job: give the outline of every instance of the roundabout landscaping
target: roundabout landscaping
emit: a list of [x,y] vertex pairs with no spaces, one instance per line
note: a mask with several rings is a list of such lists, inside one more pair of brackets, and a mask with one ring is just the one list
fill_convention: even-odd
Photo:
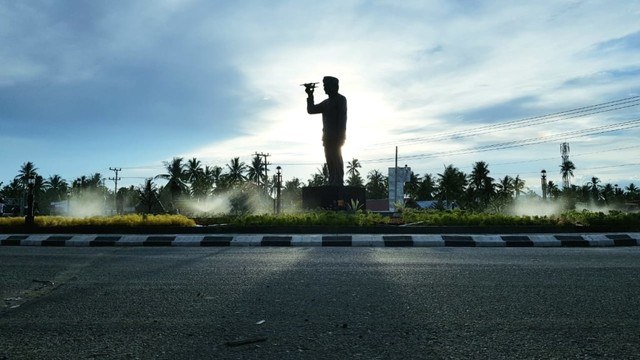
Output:
[[52,217],[37,217],[34,226],[26,226],[22,218],[0,218],[0,244],[6,246],[28,245],[43,246],[387,246],[505,246],[509,247],[546,246],[637,246],[640,242],[640,214],[615,212],[609,214],[588,212],[570,212],[557,216],[545,217],[513,216],[452,211],[428,212],[406,211],[393,216],[383,216],[376,213],[319,211],[296,214],[276,215],[219,215],[194,219],[179,215],[134,215],[82,218]]

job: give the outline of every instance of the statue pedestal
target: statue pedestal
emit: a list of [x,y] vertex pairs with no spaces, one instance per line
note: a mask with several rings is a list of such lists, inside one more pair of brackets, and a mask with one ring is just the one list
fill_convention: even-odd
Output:
[[309,210],[319,209],[334,210],[366,210],[366,193],[365,188],[352,186],[341,186],[325,185],[327,186],[305,187],[302,188],[302,205],[304,209]]

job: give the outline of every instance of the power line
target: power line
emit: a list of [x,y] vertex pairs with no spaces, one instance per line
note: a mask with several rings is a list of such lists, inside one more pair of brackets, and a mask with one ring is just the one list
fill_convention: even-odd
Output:
[[[628,129],[640,126],[640,119],[636,119],[625,122],[578,130],[557,134],[520,140],[511,141],[455,150],[438,152],[429,154],[420,154],[400,157],[404,160],[411,159],[420,159],[456,155],[505,149],[525,146],[543,143],[565,139],[597,135],[622,130]],[[370,162],[387,162],[393,160],[393,158],[381,158],[375,159],[362,160]]]
[[[615,151],[626,150],[640,147],[640,145],[634,145],[636,146],[619,147],[619,148],[599,150],[599,151],[586,152],[574,154],[571,155],[574,157],[578,157],[587,155],[598,154]],[[507,162],[491,164],[493,166],[509,165],[535,162],[549,160],[553,160],[557,159],[557,155],[556,157],[552,157],[533,159],[518,161]]]
[[490,133],[538,125],[592,115],[619,110],[640,105],[640,96],[634,96],[617,100],[607,102],[544,115],[515,120],[496,124],[485,125],[473,128],[437,134],[429,136],[410,138],[405,140],[384,142],[370,145],[368,148],[381,147],[387,145],[420,143],[428,141],[432,142],[436,142],[454,138],[464,138],[481,134]]

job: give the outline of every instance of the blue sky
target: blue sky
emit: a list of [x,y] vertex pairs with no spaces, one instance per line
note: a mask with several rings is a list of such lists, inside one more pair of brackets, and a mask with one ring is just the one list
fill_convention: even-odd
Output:
[[[122,185],[139,185],[148,177],[163,173],[163,162],[175,157],[197,157],[206,165],[225,166],[233,156],[249,163],[254,152],[270,153],[271,171],[279,164],[286,180],[296,176],[305,182],[323,162],[320,116],[306,115],[303,82],[320,81],[325,74],[340,78],[340,92],[348,98],[348,139],[343,151],[345,160],[359,158],[364,176],[374,168],[386,173],[398,145],[401,165],[408,164],[417,174],[439,173],[451,163],[468,173],[474,161],[486,161],[494,178],[520,175],[532,190],[539,189],[539,171],[546,168],[550,180],[560,183],[560,143],[568,141],[576,168],[573,183],[581,185],[595,175],[603,182],[640,185],[640,125],[632,122],[640,118],[640,53],[640,1],[321,1],[31,1],[0,1],[0,182],[9,183],[25,161],[33,161],[44,178],[57,173],[69,181],[96,172],[113,177],[110,167],[121,167]],[[606,111],[502,129],[503,123],[619,100],[632,99]],[[541,138],[542,143],[478,152],[474,148]],[[609,132],[624,122],[629,123],[624,129]],[[478,131],[483,126],[495,126],[494,131]],[[581,130],[581,136],[567,134]]]

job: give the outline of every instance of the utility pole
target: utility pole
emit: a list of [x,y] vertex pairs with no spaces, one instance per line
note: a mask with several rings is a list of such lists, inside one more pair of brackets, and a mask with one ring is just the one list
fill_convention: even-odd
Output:
[[109,180],[113,180],[115,182],[114,191],[114,213],[117,213],[118,206],[117,193],[118,189],[117,185],[119,180],[122,178],[118,177],[118,173],[123,169],[119,168],[111,168],[111,167],[108,169],[115,172],[115,177],[111,178],[110,176]]
[[267,185],[268,177],[268,166],[269,164],[267,159],[270,155],[269,153],[265,154],[266,153],[261,153],[255,152],[254,155],[257,156],[265,158],[263,163],[264,167],[265,191],[267,190],[266,185]]

